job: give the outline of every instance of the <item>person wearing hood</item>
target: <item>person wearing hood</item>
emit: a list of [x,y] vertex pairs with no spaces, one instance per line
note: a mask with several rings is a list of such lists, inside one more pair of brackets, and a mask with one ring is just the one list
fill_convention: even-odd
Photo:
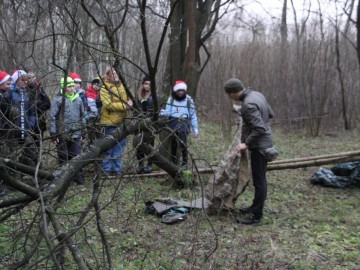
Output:
[[[85,112],[83,103],[78,93],[76,93],[74,80],[70,77],[61,78],[60,85],[61,89],[58,95],[53,98],[50,110],[50,135],[56,145],[59,159],[59,164],[61,165],[66,163],[73,158],[81,153],[81,142],[84,136],[86,123],[85,118]],[[74,183],[81,185],[85,183],[80,171],[73,178]],[[62,104],[65,105],[62,111]],[[65,99],[63,103],[63,98]]]
[[[100,119],[101,133],[105,135],[110,135],[114,133],[116,129],[124,125],[126,116],[130,114],[128,111],[133,106],[132,100],[129,99],[116,71],[113,67],[108,67],[103,78],[103,84],[100,91],[100,95],[102,106]],[[119,177],[122,172],[122,163],[121,158],[126,146],[126,139],[123,139],[116,144],[113,148],[106,150],[103,156],[102,168],[106,176],[114,175]]]

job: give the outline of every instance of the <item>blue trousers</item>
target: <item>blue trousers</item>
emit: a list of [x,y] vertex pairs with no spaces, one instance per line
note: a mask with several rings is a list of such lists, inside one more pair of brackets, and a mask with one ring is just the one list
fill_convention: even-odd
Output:
[[[104,152],[102,163],[102,168],[106,174],[114,173],[120,176],[122,169],[122,163],[121,158],[125,150],[126,146],[126,139],[122,139],[124,140],[119,141],[114,147]],[[113,133],[116,129],[117,128],[112,126],[110,127],[105,127],[104,130],[105,135],[109,135]]]

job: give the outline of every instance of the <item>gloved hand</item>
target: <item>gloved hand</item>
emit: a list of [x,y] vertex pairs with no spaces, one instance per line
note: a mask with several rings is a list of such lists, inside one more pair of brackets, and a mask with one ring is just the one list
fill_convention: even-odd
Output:
[[199,134],[199,132],[197,131],[193,131],[192,135],[193,135],[194,138],[198,138]]

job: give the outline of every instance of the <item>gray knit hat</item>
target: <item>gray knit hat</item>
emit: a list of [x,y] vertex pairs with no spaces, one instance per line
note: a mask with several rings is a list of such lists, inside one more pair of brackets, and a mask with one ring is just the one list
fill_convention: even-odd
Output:
[[244,89],[244,86],[240,80],[235,78],[230,78],[232,79],[227,80],[224,85],[224,89],[226,93],[234,93],[239,92]]

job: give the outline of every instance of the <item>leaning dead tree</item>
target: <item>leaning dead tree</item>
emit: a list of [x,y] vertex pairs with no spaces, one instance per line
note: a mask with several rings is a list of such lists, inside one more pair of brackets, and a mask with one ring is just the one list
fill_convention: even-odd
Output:
[[[214,174],[212,179],[205,188],[205,197],[208,201],[206,203],[207,212],[210,214],[217,214],[223,211],[231,211],[235,209],[235,204],[237,199],[246,188],[251,178],[249,166],[249,160],[247,154],[238,153],[234,150],[236,145],[240,142],[239,133],[241,132],[238,131],[219,165],[215,170],[205,170],[202,172],[213,172]],[[268,171],[275,170],[294,169],[307,167],[318,166],[343,162],[357,161],[360,160],[360,151],[352,151],[333,154],[308,157],[275,161],[268,164]]]
[[[225,153],[218,166],[215,170],[212,178],[205,188],[204,193],[206,201],[206,205],[204,206],[209,214],[216,214],[222,211],[230,211],[234,210],[236,201],[247,186],[251,178],[251,170],[249,164],[249,155],[248,151],[244,152],[238,152],[234,149],[241,141],[241,131],[242,119],[240,115],[239,120],[239,127],[234,137],[232,142]],[[342,152],[341,153],[308,157],[292,159],[275,161],[269,163],[268,170],[294,169],[304,167],[317,166],[339,162],[345,162],[357,160],[360,160],[360,151]],[[237,111],[237,106],[234,104],[234,110]]]
[[238,128],[233,140],[219,163],[219,165],[212,178],[207,185],[204,192],[205,198],[209,201],[207,211],[211,214],[216,214],[223,210],[234,210],[236,201],[240,195],[245,189],[251,179],[249,163],[249,157],[247,152],[241,153],[237,152],[235,148],[241,141],[241,128]]

